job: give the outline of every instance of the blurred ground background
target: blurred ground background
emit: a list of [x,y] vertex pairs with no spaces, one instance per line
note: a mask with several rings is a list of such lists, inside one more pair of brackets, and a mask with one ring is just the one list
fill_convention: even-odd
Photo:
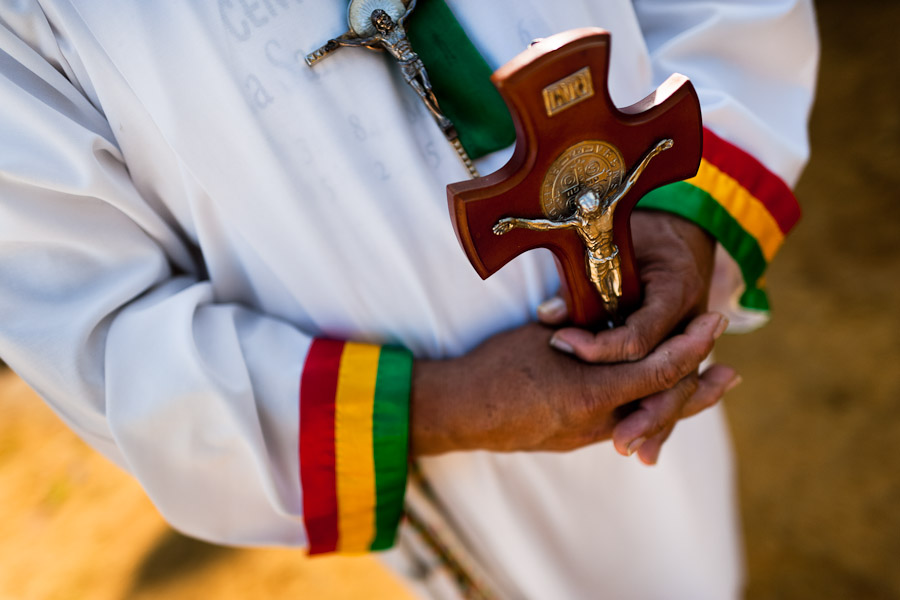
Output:
[[746,382],[729,396],[728,406],[740,461],[742,498],[750,575],[749,598],[900,599],[900,37],[900,1],[888,0],[848,3],[830,0],[818,2],[823,48],[818,100],[812,117],[812,159],[796,191],[805,215],[771,268],[768,280],[774,306],[773,321],[760,332],[726,340],[719,357],[741,367]]
[[[750,599],[900,599],[900,257],[900,1],[874,0],[854,4],[830,0],[818,2],[824,46],[819,98],[812,120],[813,158],[797,190],[806,215],[770,271],[769,285],[775,310],[773,321],[764,331],[720,342],[720,359],[740,367],[746,382],[727,399],[740,463],[742,503],[747,544]],[[322,558],[310,561],[297,551],[224,549],[184,538],[168,529],[134,481],[86,447],[11,373],[0,376],[0,600],[64,599],[329,598],[403,599],[400,586],[371,559]]]

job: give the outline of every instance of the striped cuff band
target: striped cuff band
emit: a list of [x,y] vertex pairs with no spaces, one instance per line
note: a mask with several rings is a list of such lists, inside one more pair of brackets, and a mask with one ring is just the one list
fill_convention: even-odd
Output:
[[311,345],[302,374],[300,394],[300,476],[303,493],[303,511],[311,554],[331,552],[354,553],[385,549],[392,546],[402,512],[407,473],[408,429],[412,355],[402,348],[317,339]]
[[692,179],[662,187],[647,194],[637,205],[642,208],[665,210],[691,220],[711,233],[740,266],[746,288],[738,303],[744,308],[759,311],[769,311],[769,304],[764,289],[763,275],[768,264],[778,251],[786,235],[800,218],[800,208],[792,192],[782,180],[749,154],[720,138],[705,128],[703,157],[697,175]]

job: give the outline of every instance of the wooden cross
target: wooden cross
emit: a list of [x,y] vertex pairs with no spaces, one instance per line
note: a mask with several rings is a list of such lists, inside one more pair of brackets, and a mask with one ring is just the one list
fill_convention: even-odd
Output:
[[[618,317],[639,307],[641,296],[629,226],[631,210],[643,195],[654,188],[694,176],[699,166],[702,148],[702,130],[699,101],[691,83],[682,75],[671,75],[655,92],[633,105],[619,109],[612,103],[607,89],[610,43],[610,33],[592,27],[564,32],[539,41],[494,73],[491,79],[510,108],[518,136],[513,157],[501,170],[481,178],[448,185],[450,212],[459,241],[478,274],[485,279],[521,253],[539,247],[549,248],[555,255],[572,324],[597,330],[616,320],[586,269],[587,237],[559,224],[573,219],[586,192],[604,198],[631,185],[612,210],[612,239],[621,268],[621,295],[618,299]],[[532,227],[498,225],[501,221],[552,224],[540,231]]]

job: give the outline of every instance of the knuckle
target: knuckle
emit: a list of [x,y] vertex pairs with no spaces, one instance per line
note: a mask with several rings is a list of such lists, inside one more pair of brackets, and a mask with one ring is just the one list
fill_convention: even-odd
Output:
[[573,404],[571,415],[576,422],[572,424],[581,427],[596,427],[605,422],[610,412],[622,402],[622,391],[617,381],[605,378],[586,379],[582,381],[580,392]]
[[683,404],[690,400],[699,389],[699,385],[698,378],[694,375],[683,380],[681,399]]
[[623,345],[622,350],[623,359],[630,361],[635,361],[644,357],[649,351],[649,343],[644,336],[640,335],[633,329]]
[[672,428],[681,416],[685,400],[691,396],[689,394],[685,395],[678,393],[682,390],[672,390],[669,394],[666,402],[661,404],[654,410],[649,411],[649,425],[644,434],[649,438],[651,438]]
[[666,390],[670,389],[676,385],[680,379],[680,374],[677,368],[670,359],[668,351],[662,353],[661,360],[656,362],[651,372],[656,386],[661,390]]

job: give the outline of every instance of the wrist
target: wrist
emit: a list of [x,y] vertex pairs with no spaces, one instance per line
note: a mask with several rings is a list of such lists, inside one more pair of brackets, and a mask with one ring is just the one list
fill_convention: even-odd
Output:
[[452,360],[415,360],[413,366],[410,399],[410,413],[409,436],[411,457],[439,454],[469,448],[462,436],[462,429],[455,426],[455,414],[459,409],[459,398],[464,397],[464,392],[457,389],[463,381],[461,374],[457,373]]

